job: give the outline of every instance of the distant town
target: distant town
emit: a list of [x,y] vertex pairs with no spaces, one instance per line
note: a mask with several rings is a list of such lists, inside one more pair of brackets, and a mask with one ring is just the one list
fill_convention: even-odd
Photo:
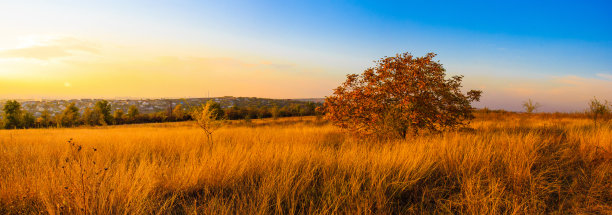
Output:
[[[284,107],[293,104],[302,104],[310,102],[315,103],[322,103],[324,99],[320,98],[306,99],[271,99],[251,97],[238,97],[226,96],[224,97],[205,98],[167,99],[83,99],[53,100],[41,99],[37,100],[31,99],[16,99],[21,105],[23,110],[28,112],[39,118],[46,109],[51,115],[56,115],[64,111],[69,104],[74,103],[81,113],[87,108],[93,108],[97,101],[106,100],[111,104],[112,111],[121,109],[126,112],[130,106],[136,106],[140,113],[146,114],[169,110],[179,104],[185,107],[194,106],[206,103],[209,99],[218,103],[225,109],[235,107],[245,108],[246,107]],[[10,99],[0,99],[0,107],[5,105],[3,104]]]

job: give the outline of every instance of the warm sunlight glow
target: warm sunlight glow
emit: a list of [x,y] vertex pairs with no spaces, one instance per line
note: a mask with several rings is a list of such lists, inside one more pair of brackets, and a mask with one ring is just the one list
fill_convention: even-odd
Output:
[[9,214],[399,214],[612,214],[612,1],[430,1],[228,0],[126,0],[82,1],[0,0],[0,214]]
[[[612,65],[608,62],[612,56],[609,23],[603,21],[610,14],[599,9],[607,7],[580,7],[590,12],[573,20],[564,19],[576,6],[559,5],[559,11],[548,11],[548,15],[533,13],[515,5],[506,5],[504,10],[475,10],[464,5],[450,4],[439,5],[438,19],[430,19],[426,9],[407,13],[397,8],[430,8],[430,5],[397,3],[394,7],[377,7],[363,2],[352,6],[341,3],[317,7],[310,5],[245,3],[241,4],[184,2],[180,4],[150,3],[146,8],[138,3],[29,3],[18,1],[0,4],[0,24],[3,28],[0,38],[0,98],[68,98],[127,97],[150,98],[168,97],[177,98],[210,96],[240,96],[278,98],[322,98],[330,95],[348,74],[361,73],[379,58],[405,52],[419,56],[434,51],[450,75],[464,74],[464,88],[484,90],[482,100],[474,106],[521,111],[520,103],[529,98],[543,103],[542,109],[549,111],[582,111],[590,97],[612,100]],[[533,29],[526,29],[522,23],[531,23]],[[466,17],[462,11],[473,11]]]

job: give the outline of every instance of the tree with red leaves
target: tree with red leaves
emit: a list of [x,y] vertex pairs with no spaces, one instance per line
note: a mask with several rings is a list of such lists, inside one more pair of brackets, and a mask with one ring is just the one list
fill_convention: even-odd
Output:
[[361,134],[391,135],[404,138],[409,134],[417,135],[422,131],[436,131],[452,130],[466,125],[473,117],[471,101],[479,101],[482,91],[472,90],[463,95],[460,89],[463,76],[454,76],[449,79],[445,79],[445,70],[439,62],[432,60],[437,55],[431,52],[423,57],[414,57],[407,52],[396,56],[383,58],[376,62],[377,66],[366,70],[361,74],[350,74],[342,85],[335,89],[332,96],[327,97],[321,110],[325,112],[325,116],[336,125]]

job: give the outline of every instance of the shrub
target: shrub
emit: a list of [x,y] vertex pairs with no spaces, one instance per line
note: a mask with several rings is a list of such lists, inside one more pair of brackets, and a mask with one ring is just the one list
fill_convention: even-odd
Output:
[[594,98],[590,101],[589,108],[589,112],[594,123],[596,127],[598,119],[605,119],[605,118],[609,113],[610,115],[610,108],[608,107],[608,103],[607,101],[603,102],[603,103],[595,98]]
[[530,99],[529,98],[527,102],[526,100],[523,104],[523,106],[526,112],[528,113],[532,113],[536,111],[542,106],[538,103],[537,102],[535,103]]

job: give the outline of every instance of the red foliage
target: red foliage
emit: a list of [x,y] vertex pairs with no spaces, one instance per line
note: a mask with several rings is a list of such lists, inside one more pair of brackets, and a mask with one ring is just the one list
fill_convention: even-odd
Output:
[[462,76],[454,76],[449,79],[445,79],[445,70],[439,62],[431,60],[437,55],[430,53],[423,57],[413,57],[409,52],[395,56],[383,58],[377,62],[377,66],[366,70],[361,74],[353,74],[347,75],[347,80],[334,91],[334,95],[327,97],[322,108],[327,118],[340,127],[364,134],[390,134],[405,137],[410,131],[416,134],[421,130],[438,131],[454,129],[464,125],[473,118],[471,101],[478,101],[482,92],[473,90],[464,95],[460,90]]

